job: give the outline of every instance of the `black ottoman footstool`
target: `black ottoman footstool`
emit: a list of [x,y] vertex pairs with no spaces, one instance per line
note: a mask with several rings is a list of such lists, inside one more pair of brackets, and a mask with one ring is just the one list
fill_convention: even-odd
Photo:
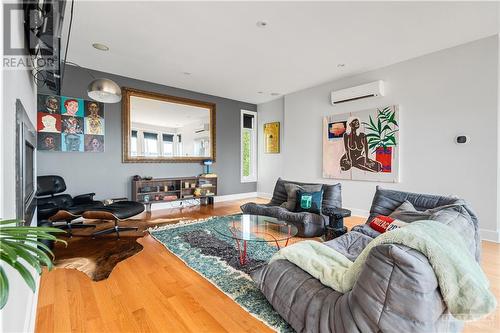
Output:
[[120,238],[120,231],[138,230],[138,227],[122,227],[118,226],[118,222],[120,221],[142,213],[145,209],[143,204],[132,201],[119,201],[106,206],[96,208],[83,212],[82,217],[89,219],[110,220],[114,221],[115,226],[112,228],[99,231],[93,233],[92,237],[116,232],[117,238]]

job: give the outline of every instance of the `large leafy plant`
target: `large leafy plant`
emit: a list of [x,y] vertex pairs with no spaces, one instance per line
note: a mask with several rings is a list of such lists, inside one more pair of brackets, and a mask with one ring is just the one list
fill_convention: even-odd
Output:
[[[40,227],[18,226],[19,220],[0,220],[0,260],[6,263],[15,269],[19,273],[30,288],[34,293],[36,288],[36,282],[27,266],[35,268],[36,272],[40,275],[42,271],[42,266],[46,266],[50,271],[53,266],[52,262],[54,255],[48,246],[41,242],[41,240],[48,240],[66,243],[65,241],[56,238],[53,233],[65,233],[61,229],[49,227]],[[3,267],[0,265],[0,309],[4,307],[7,302],[9,294],[9,284],[8,279]]]
[[395,118],[397,112],[388,106],[381,109],[377,109],[377,116],[375,122],[370,115],[369,118],[369,123],[363,122],[363,124],[367,127],[368,131],[366,134],[369,148],[374,152],[380,147],[386,148],[397,145],[395,134],[399,131],[399,126]]

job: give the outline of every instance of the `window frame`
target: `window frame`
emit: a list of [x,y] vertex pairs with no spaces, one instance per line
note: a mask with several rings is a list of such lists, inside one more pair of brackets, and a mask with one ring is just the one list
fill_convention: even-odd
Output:
[[[258,160],[258,130],[257,111],[243,110],[242,108],[240,116],[240,179],[241,183],[246,183],[257,182],[258,178],[257,166]],[[251,147],[253,148],[251,154],[251,172],[250,176],[243,176],[243,141],[244,121],[244,115],[249,115],[253,116],[253,122],[251,132]]]

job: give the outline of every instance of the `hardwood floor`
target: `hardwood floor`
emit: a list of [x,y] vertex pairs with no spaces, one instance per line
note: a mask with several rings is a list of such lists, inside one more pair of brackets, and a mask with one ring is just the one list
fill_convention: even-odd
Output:
[[[228,297],[177,258],[148,235],[138,240],[144,247],[143,251],[118,264],[107,280],[96,282],[91,281],[84,273],[70,269],[57,269],[42,273],[36,320],[36,332],[172,332],[272,332],[268,327],[250,315]],[[225,215],[240,212],[239,206],[245,201],[234,201],[215,204],[214,208],[204,207],[185,209],[182,213],[178,210],[153,212],[153,216],[143,216],[149,218],[186,216],[193,219],[197,219],[215,215]],[[489,278],[496,296],[500,301],[500,245],[483,241],[483,267]],[[500,314],[497,310],[496,315],[467,325],[465,332],[498,332],[500,328]],[[352,217],[345,220],[348,227],[364,222],[363,218]]]

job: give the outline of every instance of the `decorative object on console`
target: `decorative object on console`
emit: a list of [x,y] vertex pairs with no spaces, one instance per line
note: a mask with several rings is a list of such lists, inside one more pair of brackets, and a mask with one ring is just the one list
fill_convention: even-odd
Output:
[[104,138],[104,105],[98,102],[71,97],[39,94],[37,98],[38,121],[37,125],[38,135],[38,151],[88,152],[103,152],[105,143]]
[[365,180],[385,182],[397,182],[399,175],[399,110],[397,105],[325,117],[323,121],[323,177],[328,178],[357,180]]
[[270,122],[272,123],[268,123],[264,124],[265,149],[265,153],[280,153],[280,122]]

